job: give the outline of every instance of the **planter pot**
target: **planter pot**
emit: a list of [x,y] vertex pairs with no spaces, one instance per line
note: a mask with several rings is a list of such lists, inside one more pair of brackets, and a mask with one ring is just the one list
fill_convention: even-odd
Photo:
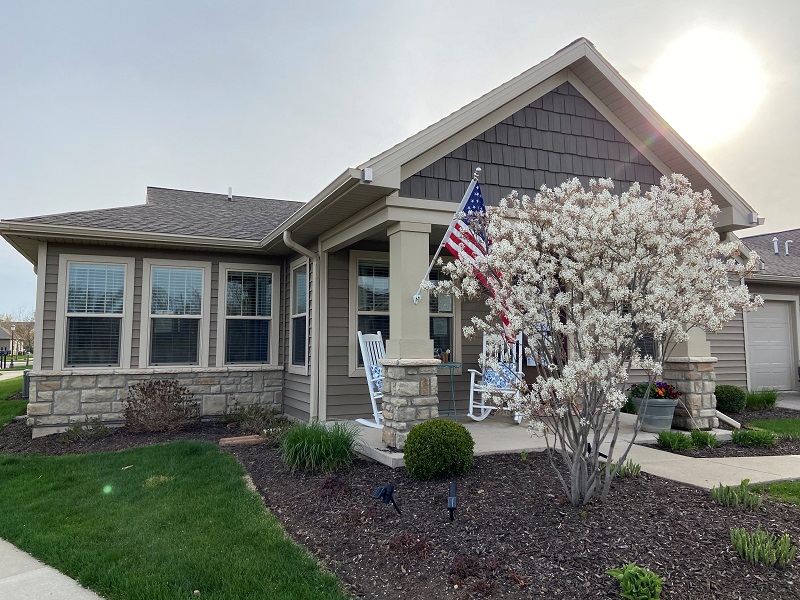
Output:
[[[678,401],[675,399],[663,399],[651,398],[646,401],[645,413],[642,417],[642,422],[641,431],[653,433],[658,433],[662,431],[671,429],[674,412]],[[631,398],[637,409],[637,414],[639,413],[640,407],[643,402],[643,398]]]

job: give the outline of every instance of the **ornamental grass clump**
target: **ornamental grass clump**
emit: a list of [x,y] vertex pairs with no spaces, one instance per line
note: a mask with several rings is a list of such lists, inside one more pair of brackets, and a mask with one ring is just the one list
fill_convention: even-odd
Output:
[[732,528],[730,532],[732,544],[742,558],[753,565],[761,564],[779,569],[785,569],[796,555],[797,547],[791,543],[790,535],[786,534],[779,537],[774,534],[763,531],[759,525],[755,531],[748,532],[745,528]]
[[659,433],[657,440],[657,445],[662,448],[668,449],[674,451],[680,451],[691,450],[694,446],[691,436],[676,431],[664,430]]
[[461,424],[447,420],[435,419],[414,426],[409,433],[404,446],[404,455],[406,470],[409,476],[423,480],[464,474],[472,467],[474,459],[474,441],[468,430]]
[[732,442],[737,445],[747,447],[766,447],[775,446],[777,439],[776,433],[766,430],[733,430],[731,436]]
[[721,484],[712,488],[710,492],[711,498],[717,503],[730,508],[736,508],[754,511],[758,510],[762,504],[763,500],[762,496],[753,492],[749,488],[749,479],[743,479],[738,487],[724,486]]
[[688,339],[690,328],[717,332],[742,309],[760,306],[761,298],[750,298],[746,285],[731,285],[757,268],[759,259],[751,253],[745,265],[739,262],[739,242],[721,242],[713,223],[719,211],[708,191],[694,192],[687,178],[675,173],[643,193],[637,182],[618,195],[611,179],[591,180],[587,190],[576,177],[553,189],[543,186],[533,198],[514,193],[484,213],[459,215],[470,224],[475,242],[485,247],[479,252],[461,250],[456,261],[441,266],[448,280],[425,286],[435,294],[482,299],[488,308],[486,316],[476,316],[464,330],[465,337],[502,332],[524,333],[526,355],[536,361],[531,378],[514,381],[518,394],[505,404],[531,423],[533,432],[546,435],[551,465],[569,502],[577,507],[609,494],[613,475],[601,467],[600,447],[611,461],[624,460],[636,436],[624,441],[617,455],[619,410],[625,403],[630,370],[645,372],[649,385],[659,381],[671,349]]
[[620,595],[627,600],[659,600],[661,597],[661,593],[664,580],[652,571],[638,566],[634,563],[628,563],[620,569],[608,569],[605,574],[611,575],[619,581],[620,585]]
[[761,410],[774,408],[778,399],[778,392],[774,389],[762,389],[764,390],[750,391],[746,391],[746,410]]
[[610,466],[611,470],[617,469],[617,475],[624,478],[637,478],[641,471],[641,466],[630,459],[628,459],[625,463],[618,465],[612,462]]
[[337,422],[329,426],[318,422],[310,423],[295,423],[286,430],[280,444],[280,450],[283,461],[289,469],[312,472],[332,472],[348,468],[352,465],[356,444],[359,436],[357,427],[349,423]]
[[713,448],[718,447],[720,443],[715,434],[710,432],[697,429],[693,429],[690,434],[693,445],[698,448],[704,448],[702,447]]

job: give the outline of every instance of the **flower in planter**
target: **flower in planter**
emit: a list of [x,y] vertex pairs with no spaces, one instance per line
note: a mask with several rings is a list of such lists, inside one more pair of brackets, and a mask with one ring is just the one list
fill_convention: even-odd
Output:
[[[672,385],[662,382],[655,382],[650,389],[650,398],[661,399],[677,399],[683,394]],[[644,398],[649,384],[645,382],[632,385],[628,391],[628,398]]]

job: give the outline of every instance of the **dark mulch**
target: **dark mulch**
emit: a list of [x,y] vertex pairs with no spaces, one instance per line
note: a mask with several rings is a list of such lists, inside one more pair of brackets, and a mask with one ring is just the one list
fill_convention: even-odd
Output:
[[[663,599],[759,599],[800,598],[800,566],[781,571],[746,565],[729,545],[729,528],[736,526],[755,528],[758,523],[770,531],[790,534],[796,544],[800,539],[800,508],[766,500],[758,513],[744,513],[713,504],[707,492],[645,474],[634,480],[618,480],[608,501],[577,509],[565,503],[545,454],[479,456],[471,472],[458,479],[458,507],[452,523],[446,511],[447,481],[421,482],[407,478],[403,470],[393,470],[368,460],[357,460],[353,469],[335,476],[288,473],[275,449],[263,445],[230,448],[250,473],[267,506],[282,521],[291,538],[304,545],[343,581],[350,594],[359,598],[540,598],[563,599],[618,598],[618,585],[604,570],[634,561],[665,576]],[[113,450],[183,438],[215,440],[231,434],[224,425],[213,424],[191,431],[162,434],[130,434],[121,428],[108,437],[63,445],[55,435],[30,441],[30,429],[18,421],[0,430],[0,453],[34,452],[52,454]],[[377,485],[393,481],[403,515],[371,499]]]

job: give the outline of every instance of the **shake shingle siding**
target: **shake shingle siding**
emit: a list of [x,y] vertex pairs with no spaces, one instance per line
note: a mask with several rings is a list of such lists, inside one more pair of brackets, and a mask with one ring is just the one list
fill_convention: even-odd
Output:
[[513,190],[533,196],[541,185],[552,187],[576,176],[587,186],[590,178],[609,177],[615,181],[617,191],[627,190],[631,182],[638,181],[645,190],[658,181],[662,174],[570,84],[565,83],[465,144],[402,182],[400,196],[459,202],[476,166],[482,168],[481,187],[487,204],[494,204]]

